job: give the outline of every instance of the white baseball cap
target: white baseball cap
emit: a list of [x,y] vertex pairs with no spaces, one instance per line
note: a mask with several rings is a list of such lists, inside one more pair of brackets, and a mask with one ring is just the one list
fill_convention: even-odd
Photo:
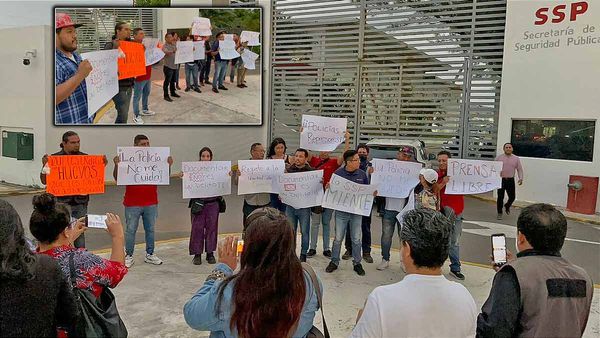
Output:
[[427,182],[431,184],[435,184],[436,183],[438,179],[438,175],[437,172],[432,169],[423,169],[420,171],[420,175],[424,175],[423,176]]

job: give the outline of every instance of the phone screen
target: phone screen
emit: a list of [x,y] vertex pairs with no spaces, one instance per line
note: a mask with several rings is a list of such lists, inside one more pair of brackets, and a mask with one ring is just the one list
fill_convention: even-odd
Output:
[[86,226],[90,227],[91,228],[98,228],[107,229],[106,221],[107,217],[106,215],[98,215],[88,214],[87,217],[87,222]]
[[505,236],[503,235],[493,235],[492,237],[492,241],[493,259],[495,264],[503,264],[507,262],[506,255],[506,245]]

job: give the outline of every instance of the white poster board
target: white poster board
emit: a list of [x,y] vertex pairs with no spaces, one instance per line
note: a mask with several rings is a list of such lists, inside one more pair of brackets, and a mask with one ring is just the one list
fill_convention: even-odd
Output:
[[286,173],[276,178],[277,183],[279,190],[279,196],[282,202],[283,203],[297,209],[313,207],[321,205],[324,193],[323,190],[323,170],[318,170],[314,171],[293,173]]
[[330,183],[329,189],[326,190],[323,198],[322,207],[364,216],[370,216],[374,198],[373,193],[377,190],[376,186],[370,185],[358,184],[341,177],[333,173]]
[[193,19],[192,28],[192,35],[203,36],[211,36],[212,34],[211,27],[211,23],[209,18],[200,17],[196,17]]
[[168,158],[170,155],[170,147],[118,147],[117,151],[120,161],[118,165],[117,185],[169,185],[169,169]]
[[144,38],[142,42],[145,48],[145,52],[146,66],[152,65],[158,62],[164,58],[165,54],[162,49],[158,48],[159,38]]
[[230,60],[238,57],[241,55],[236,51],[235,46],[236,48],[235,43],[233,40],[222,40],[224,41],[219,41],[219,54],[222,60]]
[[194,61],[193,41],[177,41],[176,46],[177,49],[175,53],[175,64],[180,64]]
[[260,34],[259,32],[247,31],[242,31],[240,37],[240,41],[241,43],[246,42],[248,42],[247,46],[260,46],[259,38]]
[[407,203],[403,208],[397,215],[396,217],[399,222],[401,227],[402,227],[404,219],[404,216],[410,211],[415,209],[415,201],[416,197],[414,191],[414,189],[412,189],[409,194]]
[[242,52],[241,57],[243,62],[243,66],[247,69],[252,70],[256,69],[256,67],[255,63],[259,56],[259,54],[253,52],[245,48]]
[[455,159],[448,159],[448,169],[447,174],[450,178],[445,191],[446,194],[457,194],[464,195],[485,193],[496,189],[501,188],[501,173],[503,165],[502,161],[485,161],[477,160]]
[[182,162],[183,180],[183,198],[207,198],[227,195],[231,195],[231,178],[230,174],[231,168],[231,161],[199,161],[197,162]]
[[242,160],[238,161],[238,170],[240,171],[240,175],[238,179],[238,195],[257,193],[277,193],[278,191],[275,183],[277,177],[283,175],[285,170],[285,162],[281,159],[276,160]]
[[345,139],[345,133],[347,129],[347,118],[333,118],[309,115],[302,115],[302,124],[303,130],[300,136],[300,147],[308,150],[321,151],[334,151]]
[[206,55],[205,52],[205,45],[204,41],[193,41],[193,46],[194,50],[193,52],[194,56],[194,60],[204,60]]
[[403,161],[379,159],[373,159],[372,162],[374,171],[371,176],[371,184],[379,186],[378,196],[397,198],[407,198],[410,192],[419,182],[419,171],[423,168],[421,163]]
[[224,40],[227,41],[234,41],[234,34],[224,34]]
[[119,50],[107,50],[91,52],[81,54],[82,59],[89,61],[93,69],[90,74],[86,77],[85,81],[87,90],[88,112],[88,117],[92,117],[96,112],[116,95],[119,91],[118,82],[118,60]]

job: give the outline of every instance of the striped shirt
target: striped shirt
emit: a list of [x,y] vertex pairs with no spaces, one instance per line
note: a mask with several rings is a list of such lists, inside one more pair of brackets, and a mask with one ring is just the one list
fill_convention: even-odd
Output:
[[[72,94],[55,107],[55,124],[87,124],[93,122],[93,116],[88,118],[87,90],[85,81],[82,81]],[[69,58],[61,50],[56,50],[55,55],[55,85],[57,86],[67,81],[75,75],[82,60],[81,56],[78,53],[72,52],[73,59]]]

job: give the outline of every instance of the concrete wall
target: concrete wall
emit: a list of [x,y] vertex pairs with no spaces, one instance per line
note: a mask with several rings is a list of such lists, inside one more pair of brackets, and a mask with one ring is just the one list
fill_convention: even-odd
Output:
[[175,29],[188,28],[190,27],[194,17],[198,17],[199,13],[198,8],[166,8],[158,10],[158,24],[157,31],[158,35],[162,40],[168,29]]
[[[600,76],[600,50],[597,45],[575,46],[567,46],[566,37],[562,36],[560,48],[537,49],[527,53],[515,51],[515,43],[537,42],[541,39],[524,41],[523,32],[540,32],[552,29],[558,30],[570,27],[574,29],[573,37],[584,36],[583,29],[586,25],[596,25],[596,34],[600,28],[600,4],[590,2],[589,11],[573,22],[565,21],[559,24],[534,25],[534,12],[541,6],[534,2],[508,1],[507,17],[498,142],[498,152],[501,153],[503,144],[510,141],[512,119],[531,119],[596,120],[593,162],[587,162],[529,158],[521,158],[525,172],[525,185],[518,188],[517,199],[529,201],[544,202],[566,207],[568,191],[567,186],[570,175],[600,176],[600,107],[598,99],[598,80]],[[546,1],[543,5],[551,8],[565,1]],[[596,210],[600,211],[600,193]],[[558,37],[549,39],[555,41]]]

